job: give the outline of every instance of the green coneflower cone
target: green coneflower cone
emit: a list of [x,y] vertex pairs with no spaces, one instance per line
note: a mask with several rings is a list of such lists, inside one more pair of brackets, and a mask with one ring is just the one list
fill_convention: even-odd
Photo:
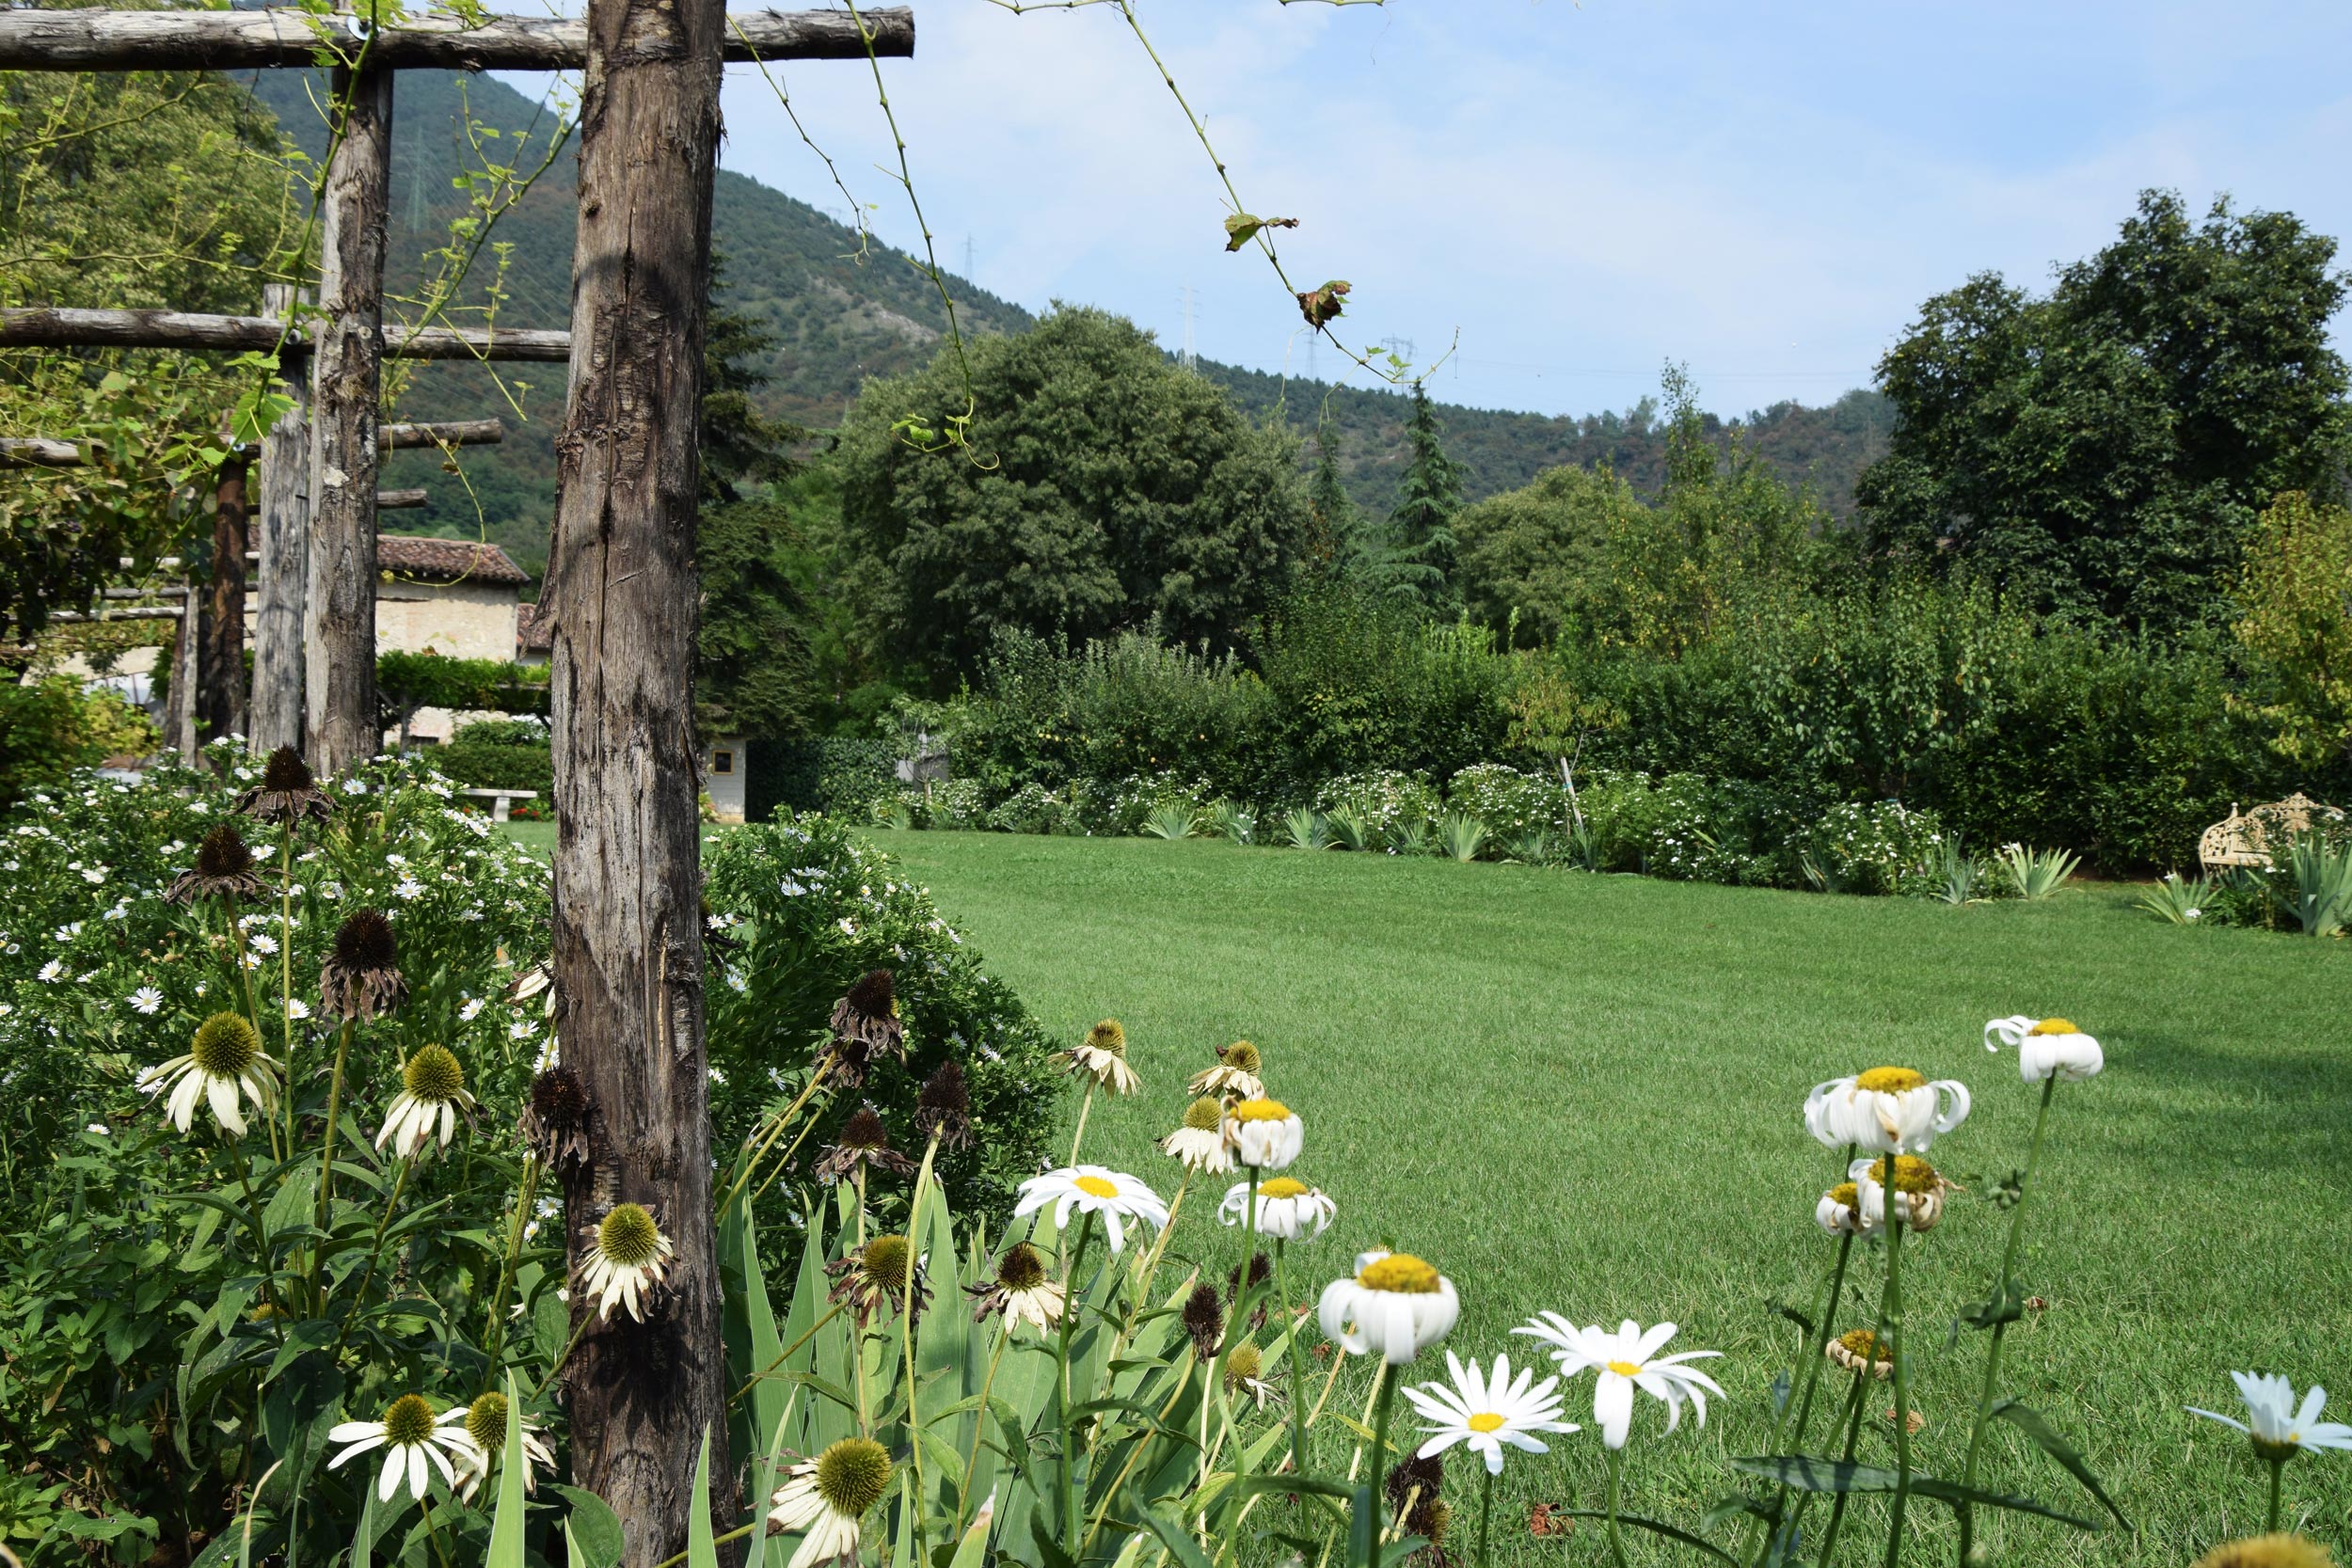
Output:
[[436,1101],[454,1101],[465,1089],[465,1077],[462,1065],[447,1048],[438,1044],[427,1044],[412,1054],[404,1069],[404,1087],[419,1099]]
[[2326,1545],[2293,1533],[2281,1532],[2226,1543],[2216,1547],[2198,1560],[2194,1568],[2333,1568],[2333,1560]]
[[880,1312],[896,1316],[904,1309],[919,1319],[930,1293],[914,1248],[905,1236],[893,1233],[872,1237],[859,1249],[826,1266],[837,1282],[828,1299],[850,1306],[861,1324]]
[[389,921],[382,911],[365,907],[353,911],[339,927],[321,972],[321,997],[326,1012],[345,1020],[371,1019],[395,1011],[405,1000],[408,987],[398,966],[398,943]]
[[815,1486],[829,1507],[849,1518],[861,1518],[882,1499],[890,1480],[893,1465],[887,1451],[880,1443],[860,1436],[835,1441],[820,1454],[816,1464]]
[[408,1393],[397,1399],[386,1409],[382,1420],[388,1443],[395,1447],[422,1443],[433,1432],[437,1420],[430,1405],[421,1396]]
[[1099,1022],[1089,1029],[1085,1044],[1089,1048],[1121,1057],[1125,1055],[1127,1042],[1123,1025],[1117,1019],[1105,1019]]
[[509,1403],[504,1394],[490,1392],[479,1396],[471,1402],[465,1423],[466,1431],[485,1455],[494,1459],[503,1451],[509,1422]]
[[644,1207],[633,1202],[616,1205],[601,1221],[597,1229],[597,1243],[602,1252],[614,1262],[626,1268],[639,1268],[653,1260],[658,1252],[659,1233],[655,1221]]
[[1218,1049],[1216,1053],[1225,1066],[1255,1075],[1262,1072],[1263,1066],[1262,1052],[1251,1042],[1244,1038]]
[[201,897],[218,896],[253,898],[262,895],[265,890],[250,849],[233,826],[224,821],[210,830],[199,844],[193,867],[176,879],[163,895],[167,903],[187,905]]
[[1237,1390],[1261,1375],[1263,1367],[1262,1352],[1253,1344],[1245,1342],[1234,1347],[1227,1355],[1225,1365],[1225,1386],[1230,1390]]
[[1221,1130],[1224,1118],[1224,1108],[1221,1101],[1213,1097],[1201,1097],[1194,1100],[1187,1108],[1184,1120],[1184,1128],[1195,1131],[1215,1132]]
[[331,802],[326,792],[317,788],[314,776],[298,751],[290,745],[275,749],[265,763],[261,784],[239,794],[234,809],[263,822],[287,822],[308,816],[324,821],[331,814]]
[[198,1027],[189,1050],[197,1069],[211,1078],[236,1078],[247,1071],[262,1050],[259,1037],[251,1023],[239,1014],[224,1011],[214,1014]]

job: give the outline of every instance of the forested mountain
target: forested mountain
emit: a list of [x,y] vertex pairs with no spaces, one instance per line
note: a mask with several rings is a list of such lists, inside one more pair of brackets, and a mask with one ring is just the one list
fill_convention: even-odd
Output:
[[[727,263],[724,305],[773,333],[763,411],[822,431],[834,426],[866,376],[904,372],[929,362],[946,332],[938,295],[905,254],[876,243],[858,260],[855,232],[817,209],[740,175],[721,171],[716,185],[713,232]],[[563,413],[561,366],[506,366],[497,379],[483,367],[421,366],[398,404],[408,419],[501,414],[510,432],[503,447],[466,453],[464,482],[441,472],[437,453],[395,453],[385,466],[387,486],[427,486],[432,507],[398,519],[404,529],[468,537],[484,531],[534,573],[543,565],[555,482],[551,435]],[[402,74],[394,121],[390,288],[408,296],[443,267],[440,254],[469,206],[463,177],[487,158],[540,164],[552,118],[501,82],[412,71]],[[1572,418],[1437,405],[1447,451],[1460,464],[1469,500],[1522,484],[1549,466],[1609,463],[1641,493],[1655,492],[1663,476],[1664,432],[1648,401],[1626,413]],[[1279,415],[1302,436],[1326,416],[1340,429],[1342,478],[1366,515],[1385,515],[1405,461],[1406,395],[1279,377],[1203,360],[1199,369],[1257,419]],[[492,282],[502,292],[497,320],[515,326],[560,325],[567,310],[575,184],[569,146],[493,230],[494,247],[473,261],[454,322],[476,325]],[[1854,474],[1885,448],[1889,414],[1876,392],[1853,391],[1823,410],[1785,404],[1710,429],[1722,438],[1740,428],[1782,476],[1811,486],[1832,514],[1849,514]],[[278,71],[256,73],[252,88],[310,156],[324,152],[323,82]],[[949,280],[966,333],[1023,332],[1034,322],[1028,311],[956,277]],[[501,133],[469,147],[468,121]]]

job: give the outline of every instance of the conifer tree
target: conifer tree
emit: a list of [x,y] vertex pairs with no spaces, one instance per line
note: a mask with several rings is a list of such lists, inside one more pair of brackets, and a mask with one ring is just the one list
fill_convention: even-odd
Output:
[[1389,538],[1375,575],[1386,595],[1415,604],[1433,614],[1450,617],[1459,606],[1457,573],[1458,546],[1451,525],[1462,503],[1459,467],[1445,453],[1435,411],[1423,387],[1416,383],[1406,434],[1409,450],[1408,463],[1399,482],[1397,502],[1389,518]]

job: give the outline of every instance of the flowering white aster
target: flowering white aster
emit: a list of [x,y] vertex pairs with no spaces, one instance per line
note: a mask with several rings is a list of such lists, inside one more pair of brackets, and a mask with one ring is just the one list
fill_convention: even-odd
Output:
[[1323,1291],[1317,1310],[1323,1333],[1350,1354],[1379,1354],[1389,1365],[1407,1365],[1420,1350],[1443,1338],[1458,1319],[1459,1304],[1454,1284],[1424,1260],[1409,1255],[1376,1250],[1359,1255],[1356,1275],[1332,1281]]
[[[1333,1218],[1336,1205],[1327,1195],[1289,1177],[1275,1177],[1258,1185],[1255,1230],[1260,1236],[1286,1242],[1311,1241],[1320,1236]],[[1248,1182],[1232,1185],[1220,1206],[1219,1217],[1228,1227],[1243,1225],[1250,1197]]]
[[1139,1179],[1093,1164],[1078,1164],[1029,1179],[1022,1183],[1014,1215],[1017,1220],[1054,1205],[1054,1222],[1057,1229],[1066,1229],[1071,1212],[1102,1215],[1113,1252],[1122,1249],[1127,1219],[1140,1220],[1155,1230],[1168,1223],[1168,1207]]
[[143,1015],[152,1015],[158,1011],[164,999],[159,990],[151,986],[142,986],[135,990],[128,999],[130,1006],[135,1011]]
[[791,1466],[772,1497],[767,1523],[770,1533],[804,1532],[787,1568],[820,1568],[827,1564],[855,1562],[859,1547],[862,1519],[884,1496],[893,1468],[886,1449],[869,1438],[849,1437],[834,1443],[816,1458]]
[[61,960],[53,958],[43,965],[38,974],[38,978],[44,983],[54,983],[63,975],[65,968]]
[[1503,1467],[1502,1445],[1506,1443],[1534,1454],[1549,1452],[1535,1433],[1575,1433],[1581,1427],[1559,1419],[1563,1402],[1555,1390],[1560,1380],[1554,1375],[1534,1386],[1534,1369],[1521,1369],[1515,1381],[1507,1354],[1497,1355],[1490,1374],[1474,1362],[1465,1367],[1451,1350],[1445,1353],[1453,1386],[1433,1382],[1402,1389],[1406,1397],[1430,1423],[1422,1429],[1433,1433],[1416,1451],[1419,1458],[1431,1459],[1458,1443],[1482,1455],[1490,1475],[1499,1475]]
[[1218,1100],[1209,1097],[1196,1098],[1187,1109],[1183,1126],[1159,1141],[1159,1147],[1169,1156],[1197,1173],[1220,1176],[1233,1169],[1232,1154],[1223,1135],[1223,1106]]
[[485,1006],[485,999],[477,997],[469,999],[460,1008],[459,1015],[461,1022],[470,1022],[481,1014]]
[[426,1497],[428,1457],[453,1487],[458,1483],[444,1449],[470,1465],[475,1445],[463,1424],[467,1412],[461,1407],[437,1416],[423,1397],[409,1393],[391,1402],[379,1420],[342,1422],[330,1429],[329,1442],[349,1444],[328,1463],[333,1469],[358,1454],[382,1447],[388,1453],[376,1488],[378,1501],[389,1501],[401,1485],[404,1475],[412,1497],[421,1501]]
[[295,1022],[307,1020],[311,1017],[311,1010],[306,1000],[297,997],[288,999],[286,1003],[286,1016],[288,1020]]
[[2301,1449],[2352,1450],[2352,1425],[2319,1420],[2327,1397],[2323,1386],[2312,1385],[2298,1407],[2289,1380],[2284,1375],[2232,1372],[2247,1409],[2249,1423],[2197,1407],[2185,1407],[2190,1412],[2248,1433],[2258,1456],[2268,1461],[2284,1461]]
[[[456,1465],[458,1495],[469,1503],[503,1455],[509,1420],[514,1416],[506,1395],[489,1391],[477,1397],[471,1403],[450,1414],[460,1420],[472,1447],[460,1454]],[[523,1480],[526,1496],[534,1493],[537,1468],[553,1468],[554,1457],[533,1422],[521,1418],[518,1435],[524,1462]]]
[[1512,1332],[1546,1340],[1563,1373],[1571,1376],[1590,1368],[1597,1373],[1593,1407],[1607,1448],[1620,1450],[1627,1443],[1636,1387],[1661,1400],[1667,1405],[1669,1433],[1678,1425],[1680,1407],[1686,1399],[1693,1405],[1697,1425],[1704,1426],[1707,1392],[1723,1395],[1720,1386],[1683,1363],[1722,1354],[1713,1351],[1694,1351],[1661,1358],[1655,1354],[1678,1332],[1676,1323],[1660,1323],[1645,1330],[1629,1319],[1613,1333],[1597,1325],[1579,1327],[1555,1312],[1546,1312]]
[[141,1074],[138,1087],[151,1095],[172,1085],[166,1114],[182,1133],[189,1132],[198,1100],[205,1099],[220,1127],[241,1137],[247,1130],[239,1100],[248,1097],[264,1115],[274,1110],[277,1088],[277,1063],[261,1050],[261,1040],[249,1022],[233,1012],[214,1013],[195,1032],[188,1053],[171,1059]]
[[1298,1117],[1279,1101],[1256,1097],[1232,1105],[1225,1114],[1224,1134],[1239,1164],[1265,1170],[1281,1170],[1297,1158],[1303,1147],[1303,1124]]
[[1817,1140],[1833,1149],[1851,1143],[1871,1153],[1923,1153],[1937,1136],[1954,1130],[1968,1115],[1970,1101],[1965,1085],[1951,1080],[1930,1082],[1913,1069],[1882,1066],[1852,1076],[1818,1085],[1808,1097],[1804,1113],[1806,1125]]
[[2004,1042],[2018,1051],[2021,1077],[2029,1085],[2055,1077],[2067,1082],[2079,1082],[2098,1074],[2104,1068],[2104,1055],[2098,1041],[2063,1018],[2035,1019],[2020,1015],[1988,1022],[1983,1034],[1986,1050],[1996,1053]]
[[616,1301],[627,1307],[632,1320],[643,1323],[643,1300],[663,1282],[675,1247],[645,1208],[634,1203],[617,1204],[600,1222],[583,1231],[590,1244],[581,1260],[584,1291],[597,1298],[599,1321],[608,1320]]
[[[1897,1214],[1908,1229],[1925,1231],[1933,1228],[1943,1212],[1944,1196],[1953,1186],[1926,1161],[1915,1155],[1895,1156],[1894,1182]],[[1885,1224],[1885,1196],[1881,1181],[1883,1159],[1856,1159],[1850,1167],[1849,1178],[1859,1193],[1860,1228],[1864,1233],[1874,1232]]]
[[413,1158],[434,1139],[435,1123],[438,1122],[438,1144],[445,1148],[452,1138],[458,1115],[471,1112],[476,1102],[465,1086],[464,1071],[454,1055],[439,1044],[426,1044],[411,1055],[403,1070],[404,1087],[388,1108],[385,1123],[374,1145],[380,1150],[389,1142],[400,1158]]

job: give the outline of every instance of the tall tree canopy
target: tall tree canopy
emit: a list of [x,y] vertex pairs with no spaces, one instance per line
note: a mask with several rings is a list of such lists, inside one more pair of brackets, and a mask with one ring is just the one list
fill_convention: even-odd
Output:
[[1216,387],[1172,365],[1150,336],[1127,321],[1095,309],[1059,306],[1027,334],[971,341],[968,449],[924,450],[897,426],[910,417],[937,427],[968,406],[952,347],[916,376],[870,381],[845,420],[840,436],[846,589],[871,639],[940,689],[976,669],[998,627],[1079,641],[1156,619],[1168,637],[1225,649],[1288,587],[1307,536],[1308,509],[1291,438],[1250,426]]
[[1570,627],[1593,598],[1608,566],[1613,517],[1645,510],[1625,483],[1609,472],[1566,465],[1545,470],[1527,485],[1481,500],[1465,509],[1453,523],[1461,546],[1460,578],[1465,605],[1473,617],[1502,633],[1515,622],[1519,643],[1549,643]]
[[2332,268],[2337,245],[2286,213],[2234,213],[2225,198],[2197,225],[2176,194],[2149,191],[2113,245],[2061,271],[2050,294],[2038,299],[1988,273],[1933,299],[1880,366],[1881,385],[1899,413],[1890,451],[1857,483],[1874,549],[1945,565],[1964,562],[2052,607],[2161,627],[2190,623],[2219,610],[2218,584],[2237,560],[2252,522],[2280,491],[2339,495],[2352,445],[2345,361],[2328,345],[2328,323],[2343,302],[2348,277]]
[[1436,413],[1423,386],[1417,382],[1412,388],[1410,415],[1406,426],[1407,464],[1398,484],[1396,503],[1389,517],[1389,536],[1374,570],[1384,594],[1401,602],[1414,603],[1435,615],[1450,616],[1461,602],[1456,575],[1459,546],[1451,525],[1461,505],[1461,469],[1445,452]]

